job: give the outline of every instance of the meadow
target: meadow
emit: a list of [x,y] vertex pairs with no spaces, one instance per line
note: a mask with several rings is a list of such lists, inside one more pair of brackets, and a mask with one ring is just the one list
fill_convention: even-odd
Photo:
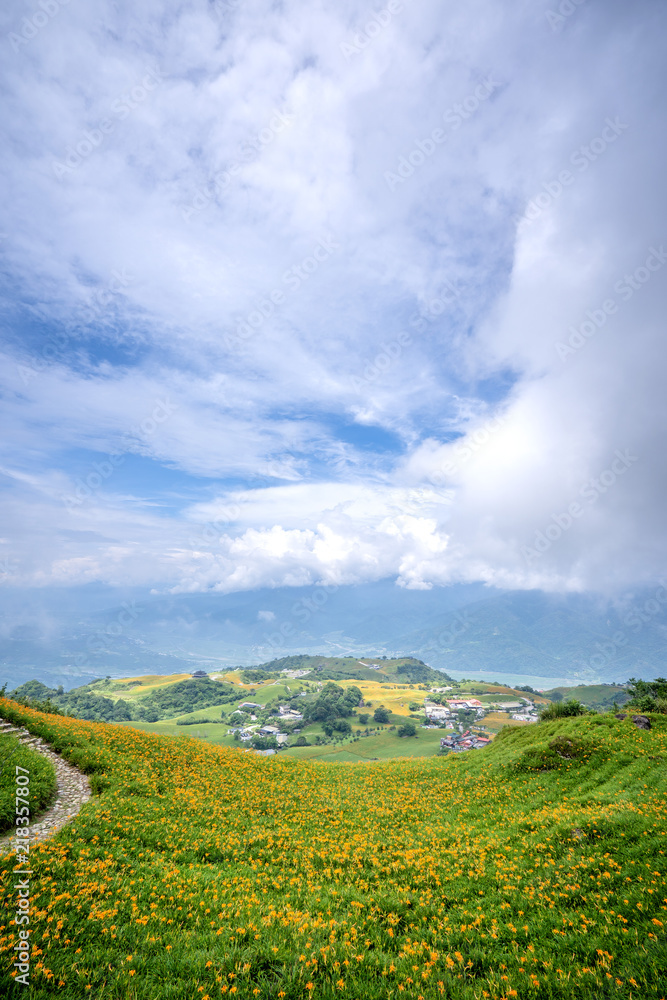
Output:
[[[332,763],[257,755],[180,735],[160,736],[133,728],[47,715],[0,699],[0,713],[39,734],[90,775],[95,795],[70,826],[32,851],[32,997],[159,1000],[351,998],[355,1000],[457,998],[657,998],[666,996],[667,717],[654,715],[650,732],[608,716],[588,716],[502,730],[488,748],[467,754],[370,762]],[[12,923],[14,856],[2,857],[3,916],[0,931],[3,996],[25,996],[11,975],[16,929]]]
[[28,746],[22,745],[12,734],[0,737],[0,836],[15,827],[15,784],[14,779],[17,766],[30,773],[30,790],[33,808],[38,811],[46,809],[55,798],[57,786],[55,771],[51,762]]

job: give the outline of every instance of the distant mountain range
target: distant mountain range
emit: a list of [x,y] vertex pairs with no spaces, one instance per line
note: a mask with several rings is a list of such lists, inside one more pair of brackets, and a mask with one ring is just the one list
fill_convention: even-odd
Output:
[[117,592],[107,588],[82,588],[76,591],[32,591],[5,599],[0,617],[0,683],[7,681],[10,688],[32,678],[68,689],[96,677],[178,672],[260,663],[290,653],[415,656],[455,677],[485,677],[545,687],[567,684],[623,681],[632,676],[650,679],[667,673],[667,592],[652,590],[613,604],[593,595],[552,595],[537,591],[502,592],[476,584],[421,591],[402,590],[387,580],[371,585],[335,588],[316,587],[268,589],[226,595],[211,593],[161,596],[138,591]]

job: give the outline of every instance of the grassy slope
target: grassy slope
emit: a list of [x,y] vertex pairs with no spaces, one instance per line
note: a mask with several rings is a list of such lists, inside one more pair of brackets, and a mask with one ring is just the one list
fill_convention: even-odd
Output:
[[[32,853],[34,947],[31,997],[161,1000],[224,997],[246,1000],[350,997],[356,1000],[458,998],[664,998],[666,897],[667,719],[655,716],[651,733],[608,717],[588,717],[504,730],[488,749],[458,756],[322,767],[318,762],[259,757],[185,738],[171,739],[124,728],[43,715],[2,701],[3,712],[50,739],[106,787],[67,828]],[[7,997],[24,996],[7,975],[13,943],[11,882],[5,878],[0,946],[7,964],[0,972]]]
[[284,751],[282,755],[302,760],[319,760],[325,762],[347,761],[354,760],[358,761],[380,759],[384,760],[399,757],[432,756],[439,750],[441,737],[445,735],[445,731],[418,729],[418,738],[399,738],[394,731],[385,730],[379,734],[335,745],[303,747],[294,747]]
[[572,699],[580,701],[589,707],[598,708],[610,707],[615,700],[620,707],[631,698],[626,688],[617,685],[584,685],[572,687],[557,687],[546,693],[550,695],[556,692],[560,693],[565,700]]
[[17,774],[24,776],[27,769],[30,814],[33,819],[50,805],[56,795],[57,781],[54,767],[49,760],[28,746],[19,745],[17,740],[11,735],[0,737],[0,834],[12,830],[16,825],[15,792]]

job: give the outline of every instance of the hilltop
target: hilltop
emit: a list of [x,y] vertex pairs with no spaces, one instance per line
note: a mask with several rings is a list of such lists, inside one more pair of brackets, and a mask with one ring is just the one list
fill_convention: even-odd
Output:
[[[35,888],[31,997],[46,1000],[55,990],[66,1000],[87,996],[182,1000],[233,997],[237,1000],[330,1000],[341,996],[357,1000],[432,1000],[445,996],[465,1000],[549,997],[555,1000],[664,997],[666,898],[667,716],[651,714],[648,732],[610,715],[585,716],[502,730],[492,745],[474,754],[335,766],[253,754],[192,739],[159,736],[124,726],[85,722],[41,713],[2,699],[0,714],[29,727],[90,775],[95,795],[71,826],[31,852],[31,882]],[[14,943],[12,881],[4,878],[0,950],[11,957]],[[23,995],[4,968],[1,985],[10,1000]],[[8,873],[15,859],[7,857],[1,867]]]

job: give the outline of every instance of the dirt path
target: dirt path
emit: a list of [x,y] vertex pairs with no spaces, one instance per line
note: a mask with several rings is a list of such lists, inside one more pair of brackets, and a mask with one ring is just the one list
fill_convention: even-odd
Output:
[[[57,796],[53,806],[30,823],[30,844],[36,843],[48,839],[77,815],[82,805],[90,799],[92,795],[88,778],[75,767],[64,760],[47,745],[40,741],[30,743],[30,747],[51,761],[56,771],[57,783]],[[14,832],[11,831],[0,838],[0,854],[5,854],[13,849]],[[21,729],[21,735],[31,735]]]

